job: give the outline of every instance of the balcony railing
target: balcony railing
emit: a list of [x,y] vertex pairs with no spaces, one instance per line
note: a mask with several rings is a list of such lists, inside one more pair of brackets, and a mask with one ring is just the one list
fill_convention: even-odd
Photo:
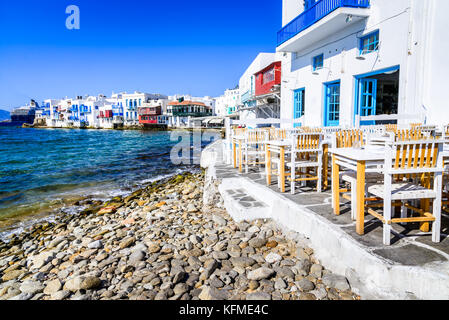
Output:
[[293,20],[278,32],[277,37],[277,46],[282,44],[314,24],[332,12],[341,7],[363,8],[367,8],[371,5],[369,0],[320,0]]

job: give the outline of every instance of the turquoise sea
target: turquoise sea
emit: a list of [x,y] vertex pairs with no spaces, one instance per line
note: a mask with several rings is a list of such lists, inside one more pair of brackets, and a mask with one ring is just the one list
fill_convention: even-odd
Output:
[[0,128],[0,238],[6,236],[14,230],[25,227],[34,219],[50,219],[53,212],[74,210],[72,206],[67,205],[71,200],[83,197],[105,200],[117,195],[123,195],[156,180],[186,171],[199,171],[198,165],[173,165],[170,159],[170,151],[179,141],[171,141],[170,132],[97,130],[6,128]]

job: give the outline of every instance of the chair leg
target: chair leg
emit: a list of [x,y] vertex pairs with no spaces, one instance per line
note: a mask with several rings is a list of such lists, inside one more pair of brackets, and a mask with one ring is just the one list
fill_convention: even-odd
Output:
[[354,180],[355,181],[351,181],[351,218],[354,222],[356,220],[357,214],[357,190],[356,181]]
[[442,208],[441,198],[439,199],[435,199],[433,203],[433,214],[435,218],[435,220],[432,224],[432,241],[438,244],[441,240],[441,206]]
[[295,178],[296,180],[296,169],[295,165],[296,155],[294,152],[291,152],[290,159],[291,166],[290,167],[291,172],[290,176],[291,180],[291,194],[294,195],[295,193],[296,183]]
[[248,146],[245,146],[245,173],[248,174],[249,170],[248,165],[249,161],[248,154]]
[[321,165],[317,167],[317,172],[318,170],[317,174],[318,176],[317,185],[317,192],[320,193],[322,192],[322,167]]
[[391,224],[387,223],[391,220],[391,209],[392,211],[391,201],[384,201],[384,217],[386,221],[387,222],[383,224],[383,244],[389,246],[391,243]]
[[[407,208],[405,206],[405,201],[402,201],[401,212],[401,217],[402,219],[407,218]],[[405,223],[401,223],[401,225],[405,226],[407,224]]]

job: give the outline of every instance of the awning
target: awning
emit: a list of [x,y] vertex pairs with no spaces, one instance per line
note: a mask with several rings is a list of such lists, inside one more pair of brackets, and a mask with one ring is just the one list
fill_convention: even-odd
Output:
[[220,125],[224,124],[224,119],[213,119],[209,121],[209,124],[222,124]]

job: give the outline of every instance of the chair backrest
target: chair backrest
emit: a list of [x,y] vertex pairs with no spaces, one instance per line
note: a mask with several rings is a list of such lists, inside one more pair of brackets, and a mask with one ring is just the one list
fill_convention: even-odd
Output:
[[356,145],[360,146],[360,147],[364,145],[364,135],[362,130],[359,130],[356,129],[352,130],[342,130],[336,133],[335,136],[335,144],[334,144],[336,148],[350,148],[356,146]]
[[247,130],[245,134],[245,141],[248,143],[260,143],[264,141],[267,141],[268,137],[268,131],[266,130],[259,129],[256,129],[252,130]]
[[412,130],[417,129],[422,126],[424,125],[421,123],[410,123],[410,127]]
[[269,135],[269,139],[272,140],[276,141],[281,140],[285,140],[287,137],[287,133],[286,129],[272,128],[271,129]]
[[424,135],[422,131],[420,129],[416,128],[415,129],[407,130],[397,130],[395,134],[395,137],[396,141],[403,141],[424,140]]
[[319,133],[323,132],[323,128],[317,127],[302,127],[300,128],[301,132],[306,133]]
[[398,125],[396,124],[386,124],[385,127],[385,131],[390,132],[396,132],[398,129]]
[[232,130],[233,136],[244,136],[247,129],[245,128],[234,127]]
[[296,152],[318,152],[322,151],[321,146],[321,145],[323,138],[323,134],[317,133],[304,133],[300,134],[297,134],[292,136],[292,149]]
[[406,174],[428,173],[433,171],[431,169],[440,168],[442,171],[443,165],[442,153],[444,141],[432,139],[433,140],[405,141],[388,142],[386,145],[386,157],[385,168],[386,173],[395,175],[396,174],[402,176]]

